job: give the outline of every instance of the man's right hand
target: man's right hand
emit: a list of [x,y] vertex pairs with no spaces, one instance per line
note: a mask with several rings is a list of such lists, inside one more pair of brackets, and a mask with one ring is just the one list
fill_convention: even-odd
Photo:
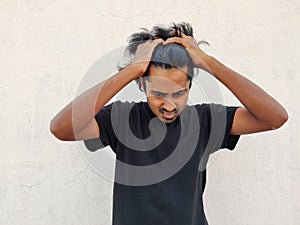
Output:
[[148,66],[152,56],[153,51],[158,44],[163,42],[165,40],[161,39],[156,39],[154,40],[150,40],[142,44],[138,45],[135,55],[131,64],[132,65],[133,65],[137,68],[139,72],[135,78],[136,79],[143,75],[147,69]]

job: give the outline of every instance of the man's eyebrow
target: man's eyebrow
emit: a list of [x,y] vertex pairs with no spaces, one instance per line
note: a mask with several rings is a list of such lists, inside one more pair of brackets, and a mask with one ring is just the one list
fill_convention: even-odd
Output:
[[153,93],[167,94],[167,92],[164,92],[160,90],[153,89],[149,90]]
[[[161,90],[153,89],[151,89],[150,92],[154,93],[158,93],[167,95],[168,93]],[[174,92],[171,94],[179,94],[183,92],[185,92],[189,89],[187,88],[183,89],[181,89]]]
[[177,91],[176,91],[172,94],[178,94],[184,92],[185,92],[189,89],[186,88],[185,89],[181,89]]

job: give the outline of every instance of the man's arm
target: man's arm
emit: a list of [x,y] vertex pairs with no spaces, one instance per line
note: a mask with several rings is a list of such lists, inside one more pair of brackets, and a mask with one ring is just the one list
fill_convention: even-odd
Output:
[[282,126],[288,120],[288,115],[285,109],[273,98],[251,81],[224,65],[214,58],[204,53],[198,46],[193,38],[182,34],[182,38],[176,38],[178,37],[171,38],[163,43],[166,44],[173,42],[179,43],[185,47],[189,53],[193,61],[196,66],[205,70],[213,75],[229,89],[240,101],[244,107],[237,109],[230,133],[234,135],[247,134],[276,129]]
[[238,109],[237,108],[231,130],[231,134],[244,134],[260,132],[279,128],[287,121],[288,115],[285,109],[273,98],[255,84],[246,78],[222,64],[212,57],[208,57],[205,62],[211,70],[213,75],[229,89],[240,101],[245,106]]
[[158,43],[162,42],[161,38],[156,40],[147,42],[138,46],[135,56],[131,65],[127,66],[122,70],[105,81],[96,85],[79,96],[59,112],[52,120],[49,128],[56,138],[67,141],[82,140],[100,137],[100,129],[94,117],[113,96],[129,83],[143,75],[148,65],[151,58],[152,52]]
[[113,96],[117,93],[130,82],[134,79],[135,76],[139,73],[137,69],[133,66],[128,66],[121,71],[114,75],[108,79],[96,85],[79,96],[75,100],[71,102],[56,115],[52,120],[50,126],[51,131],[55,137],[61,140],[68,141],[81,140],[99,137],[100,133],[97,123],[94,117]]

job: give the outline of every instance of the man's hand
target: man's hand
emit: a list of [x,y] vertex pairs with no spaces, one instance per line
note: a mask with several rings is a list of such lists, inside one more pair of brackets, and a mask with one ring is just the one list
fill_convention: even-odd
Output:
[[154,40],[150,40],[142,44],[138,45],[135,55],[131,64],[138,68],[139,73],[138,73],[136,78],[138,78],[144,74],[148,66],[152,56],[153,51],[158,44],[163,42],[165,40],[161,39],[156,39]]
[[209,56],[200,49],[195,40],[193,37],[185,35],[186,34],[181,33],[181,37],[174,37],[170,38],[163,42],[164,45],[171,43],[176,43],[181,45],[184,47],[185,47],[193,62],[196,67],[199,68],[206,70],[207,72],[211,73],[211,71],[206,62],[206,60],[211,56]]

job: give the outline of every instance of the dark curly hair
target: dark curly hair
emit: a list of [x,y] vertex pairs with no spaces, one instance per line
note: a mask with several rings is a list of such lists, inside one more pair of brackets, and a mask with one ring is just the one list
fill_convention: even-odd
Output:
[[[167,26],[161,25],[154,26],[151,30],[146,29],[142,27],[140,32],[134,33],[130,36],[128,40],[129,44],[126,48],[124,54],[127,58],[127,62],[123,65],[118,65],[118,69],[121,70],[131,63],[134,56],[136,52],[138,45],[142,44],[149,40],[153,40],[159,38],[165,40],[172,37],[181,37],[181,33],[193,37],[193,30],[192,26],[188,23],[181,22],[183,23],[173,23]],[[182,68],[187,65],[188,67],[188,80],[190,80],[190,87],[194,76],[194,65],[189,55],[186,50],[181,44],[171,43],[165,46],[161,43],[157,45],[152,54],[151,60],[146,71],[142,77],[147,77],[149,73],[149,69],[151,65],[156,67],[160,67],[166,69],[178,68]],[[136,80],[141,90],[141,85],[139,79]],[[208,44],[209,43],[202,41],[197,44],[203,43]]]

